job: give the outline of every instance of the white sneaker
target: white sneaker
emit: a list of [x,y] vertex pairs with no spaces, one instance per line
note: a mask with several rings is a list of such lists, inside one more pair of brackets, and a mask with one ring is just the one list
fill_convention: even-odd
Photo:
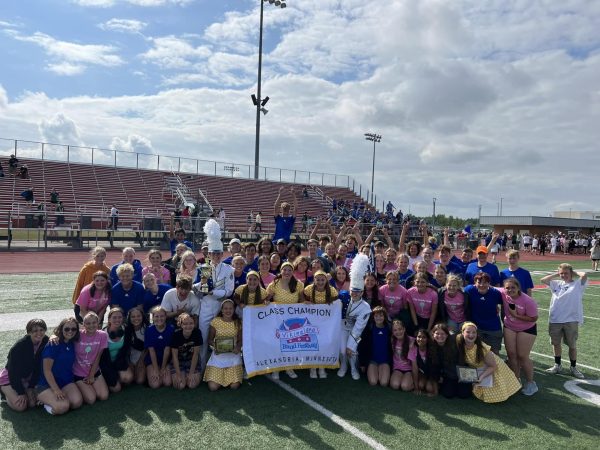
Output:
[[554,366],[548,369],[546,369],[546,373],[553,374],[557,374],[561,373],[562,369],[561,365],[559,364],[554,364]]
[[44,404],[43,406],[47,413],[51,414],[49,415],[54,415],[52,408],[50,405]]
[[535,394],[539,390],[537,384],[533,381],[531,382],[527,382],[522,390],[522,393],[527,396],[531,396]]
[[325,369],[326,368],[319,368],[319,378],[324,379],[328,378],[327,377],[327,373]]
[[360,374],[358,370],[359,369],[353,368],[351,369],[351,373],[353,380],[359,380],[360,378]]
[[346,375],[347,371],[347,365],[345,364],[341,366],[337,372],[338,377],[343,377]]
[[311,368],[310,371],[310,378],[312,379],[316,379],[317,377],[317,370],[315,368]]
[[580,379],[584,379],[585,377],[583,373],[575,366],[571,366],[570,368],[570,372],[573,377]]
[[279,372],[272,372],[271,374],[271,378],[274,380],[279,380]]
[[289,369],[285,371],[287,372],[286,373],[290,378],[295,379],[298,377],[294,370]]

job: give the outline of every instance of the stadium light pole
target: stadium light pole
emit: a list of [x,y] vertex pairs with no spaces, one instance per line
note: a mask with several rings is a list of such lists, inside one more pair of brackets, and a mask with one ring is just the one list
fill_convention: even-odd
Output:
[[374,192],[374,175],[375,163],[376,143],[377,143],[381,141],[382,136],[374,133],[365,133],[364,135],[366,140],[374,142],[373,143],[373,157],[372,172],[371,195],[371,204],[373,204],[374,195],[373,190]]
[[264,3],[267,2],[283,9],[287,6],[285,1],[275,0],[260,0],[260,14],[259,37],[259,56],[258,60],[257,93],[251,95],[253,103],[256,108],[256,124],[255,147],[255,165],[254,178],[259,179],[259,158],[260,136],[260,125],[261,113],[266,115],[268,111],[265,106],[269,99],[268,95],[262,100],[261,93],[262,57],[263,29],[263,19]]

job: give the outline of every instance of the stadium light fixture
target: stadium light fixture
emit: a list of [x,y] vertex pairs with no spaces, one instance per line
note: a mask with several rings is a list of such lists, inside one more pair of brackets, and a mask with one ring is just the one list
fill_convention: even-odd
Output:
[[373,133],[365,133],[364,135],[366,140],[374,142],[373,143],[373,159],[372,172],[371,195],[371,204],[373,204],[374,198],[374,192],[373,194],[374,186],[374,177],[375,161],[376,143],[380,142],[382,137],[383,136]]
[[267,96],[262,100],[261,93],[262,67],[262,54],[263,32],[263,17],[264,3],[267,2],[281,8],[285,8],[287,6],[285,1],[277,0],[260,0],[260,14],[259,37],[259,47],[257,91],[256,95],[252,94],[252,99],[253,103],[256,108],[256,125],[255,148],[255,165],[254,178],[259,179],[259,166],[260,144],[260,121],[261,113],[265,115],[269,112],[264,107],[270,98]]

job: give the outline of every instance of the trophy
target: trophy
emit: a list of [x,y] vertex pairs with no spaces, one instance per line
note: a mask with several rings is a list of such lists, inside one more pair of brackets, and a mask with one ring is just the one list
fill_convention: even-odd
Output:
[[200,267],[200,289],[199,289],[202,294],[207,294],[213,290],[212,269],[211,265],[207,264],[202,264]]

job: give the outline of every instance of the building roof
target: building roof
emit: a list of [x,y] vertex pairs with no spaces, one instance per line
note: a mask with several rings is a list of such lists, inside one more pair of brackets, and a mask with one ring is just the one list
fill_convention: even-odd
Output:
[[480,225],[512,225],[535,226],[544,226],[564,228],[600,228],[600,220],[580,219],[534,216],[481,216],[480,221]]

